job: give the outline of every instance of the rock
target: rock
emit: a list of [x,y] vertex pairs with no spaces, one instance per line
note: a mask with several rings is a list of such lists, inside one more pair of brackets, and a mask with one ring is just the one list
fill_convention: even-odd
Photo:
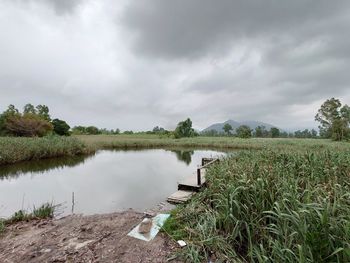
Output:
[[138,232],[142,234],[146,234],[149,233],[152,227],[152,220],[148,218],[147,218],[145,219],[144,219],[141,223],[139,227]]

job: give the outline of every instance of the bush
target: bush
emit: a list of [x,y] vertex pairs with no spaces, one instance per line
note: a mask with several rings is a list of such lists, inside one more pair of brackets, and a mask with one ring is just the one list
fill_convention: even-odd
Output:
[[23,116],[19,115],[12,116],[6,119],[5,123],[5,127],[8,133],[15,136],[26,137],[32,137],[37,136],[41,137],[50,133],[53,129],[53,125],[47,121],[42,119],[38,115],[32,114],[24,114]]
[[70,127],[65,121],[57,119],[54,119],[52,122],[54,132],[58,135],[64,136],[68,136],[71,134],[69,133]]

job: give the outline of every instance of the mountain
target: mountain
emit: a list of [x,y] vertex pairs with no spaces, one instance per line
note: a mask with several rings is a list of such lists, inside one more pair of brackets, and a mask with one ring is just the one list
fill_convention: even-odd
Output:
[[245,121],[239,122],[232,120],[228,120],[222,123],[216,123],[211,125],[202,131],[203,132],[214,130],[215,130],[220,133],[223,132],[224,132],[223,129],[224,125],[227,123],[231,125],[233,129],[234,132],[235,130],[235,129],[242,125],[246,125],[250,127],[250,128],[254,130],[256,127],[261,126],[265,126],[266,130],[270,130],[272,127],[276,127],[274,125],[262,122],[256,121]]

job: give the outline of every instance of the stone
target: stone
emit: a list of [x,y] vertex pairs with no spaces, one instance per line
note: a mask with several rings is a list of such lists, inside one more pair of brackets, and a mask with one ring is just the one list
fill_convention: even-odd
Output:
[[141,223],[139,227],[138,232],[142,234],[146,234],[149,233],[152,227],[152,220],[148,218],[147,218],[145,219],[144,219]]

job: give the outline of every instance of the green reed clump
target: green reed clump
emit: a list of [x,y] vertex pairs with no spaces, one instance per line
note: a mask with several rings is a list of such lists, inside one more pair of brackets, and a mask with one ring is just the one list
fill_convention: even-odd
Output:
[[36,209],[35,205],[32,214],[32,216],[35,218],[42,218],[40,219],[49,218],[53,218],[55,210],[55,205],[54,207],[51,203],[47,203],[37,208]]
[[280,152],[266,150],[257,152],[244,152],[235,157],[228,158],[209,170],[206,176],[208,187],[193,198],[191,202],[176,213],[175,218],[181,230],[186,232],[185,239],[190,245],[183,253],[184,258],[192,262],[200,262],[210,254],[214,252],[219,261],[240,262],[350,262],[350,152],[337,152],[325,151],[309,153],[289,152]]
[[6,164],[10,164],[22,161],[36,160],[55,157],[71,156],[88,153],[92,150],[83,143],[83,142],[75,138],[67,137],[51,136],[40,138],[0,137],[0,165]]
[[51,203],[46,203],[38,207],[34,206],[32,211],[28,212],[24,210],[23,209],[16,212],[10,217],[6,219],[0,219],[0,233],[4,232],[6,228],[6,225],[8,225],[16,223],[23,221],[28,221],[36,219],[43,219],[52,218],[54,217],[54,213],[57,207]]

